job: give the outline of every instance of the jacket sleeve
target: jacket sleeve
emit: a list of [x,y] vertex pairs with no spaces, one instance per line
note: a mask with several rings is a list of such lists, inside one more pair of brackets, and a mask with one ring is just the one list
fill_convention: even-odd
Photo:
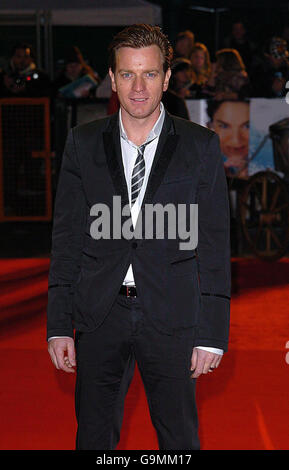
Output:
[[215,132],[209,140],[200,176],[197,201],[198,205],[198,231],[197,258],[201,301],[201,305],[194,346],[205,346],[219,348],[227,352],[228,346],[231,288],[230,232],[230,214],[227,183],[220,148],[219,137]]
[[70,130],[67,138],[58,181],[54,207],[51,253],[48,283],[47,326],[47,339],[52,336],[68,336],[73,337],[72,306],[73,290],[73,286],[79,272],[80,260],[82,248],[83,235],[85,227],[85,217],[86,203],[82,185],[79,163],[78,164],[73,134],[73,130]]

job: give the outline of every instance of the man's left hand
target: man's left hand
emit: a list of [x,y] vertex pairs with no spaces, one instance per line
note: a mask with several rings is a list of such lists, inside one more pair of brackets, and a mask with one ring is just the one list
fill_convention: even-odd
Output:
[[213,371],[214,369],[218,367],[220,363],[223,356],[221,355],[206,351],[198,348],[194,348],[193,351],[191,361],[191,369],[193,373],[190,378],[197,378],[202,374],[206,374]]

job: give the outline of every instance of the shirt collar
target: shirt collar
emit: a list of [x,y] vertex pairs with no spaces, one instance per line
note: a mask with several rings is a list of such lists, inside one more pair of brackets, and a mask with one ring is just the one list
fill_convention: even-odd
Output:
[[[151,141],[160,136],[165,116],[164,107],[164,106],[161,100],[160,105],[160,114],[157,120],[144,143]],[[129,143],[135,147],[139,147],[129,140],[124,129],[121,116],[121,107],[119,110],[119,120],[120,136]]]

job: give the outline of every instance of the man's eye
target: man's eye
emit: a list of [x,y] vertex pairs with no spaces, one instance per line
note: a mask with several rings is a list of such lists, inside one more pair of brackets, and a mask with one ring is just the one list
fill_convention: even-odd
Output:
[[150,73],[147,73],[147,76],[151,78],[153,78],[157,75],[156,74],[152,72],[148,72]]
[[130,73],[123,73],[122,76],[124,78],[129,78],[130,77]]

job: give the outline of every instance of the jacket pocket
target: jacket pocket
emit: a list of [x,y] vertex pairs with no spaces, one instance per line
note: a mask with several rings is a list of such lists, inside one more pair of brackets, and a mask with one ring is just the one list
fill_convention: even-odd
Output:
[[193,181],[193,177],[190,175],[176,175],[164,178],[161,184],[163,184],[179,183],[192,182]]
[[93,255],[88,252],[84,251],[82,251],[81,264],[81,270],[94,272],[95,273],[102,267],[103,263],[103,258]]
[[172,275],[191,275],[196,267],[196,256],[195,252],[182,250],[184,251],[175,252],[169,255],[170,265],[170,270]]

